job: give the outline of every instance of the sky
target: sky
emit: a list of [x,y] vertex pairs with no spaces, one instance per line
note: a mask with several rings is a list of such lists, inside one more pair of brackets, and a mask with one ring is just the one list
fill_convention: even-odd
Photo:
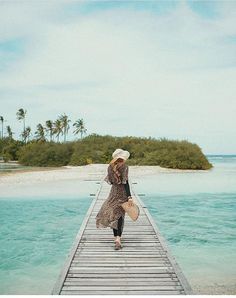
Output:
[[167,138],[173,140],[186,140],[198,144],[205,154],[236,154],[236,1],[81,1],[61,0],[41,1],[0,1],[0,115],[5,118],[4,126],[10,125],[17,139],[24,125],[16,119],[16,111],[21,108],[27,109],[26,126],[30,126],[34,135],[38,122],[44,125],[47,120],[55,121],[60,114],[67,114],[71,120],[68,140],[74,139],[72,123],[83,118],[88,134],[95,133],[103,135]]

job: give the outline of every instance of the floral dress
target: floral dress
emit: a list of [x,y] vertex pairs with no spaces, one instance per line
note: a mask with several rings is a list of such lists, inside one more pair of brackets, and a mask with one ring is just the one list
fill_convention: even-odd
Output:
[[117,184],[116,180],[113,173],[112,167],[110,164],[108,167],[108,171],[107,175],[104,180],[108,183],[112,185],[110,192],[107,198],[102,205],[96,216],[96,228],[104,228],[108,227],[116,229],[118,228],[118,220],[121,216],[125,217],[125,212],[121,205],[121,204],[129,200],[128,199],[127,194],[124,186],[128,180],[128,165],[124,163],[119,170],[121,174],[121,183]]

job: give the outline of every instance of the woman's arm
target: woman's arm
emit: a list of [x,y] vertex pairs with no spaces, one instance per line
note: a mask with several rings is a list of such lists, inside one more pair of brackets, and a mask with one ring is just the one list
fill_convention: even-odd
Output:
[[129,197],[131,196],[130,188],[128,180],[127,180],[126,184],[124,184],[125,190],[128,198]]
[[122,174],[122,184],[124,184],[125,189],[128,200],[128,201],[131,200],[132,200],[131,191],[130,193],[130,188],[128,180],[128,165],[125,165],[125,168]]

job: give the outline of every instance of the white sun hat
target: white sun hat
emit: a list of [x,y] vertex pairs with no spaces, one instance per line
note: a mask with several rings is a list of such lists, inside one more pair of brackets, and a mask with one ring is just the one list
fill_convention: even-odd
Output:
[[130,154],[127,150],[124,150],[119,148],[115,150],[112,155],[113,158],[111,162],[110,163],[114,162],[115,161],[119,158],[121,158],[125,160],[127,160],[129,158]]

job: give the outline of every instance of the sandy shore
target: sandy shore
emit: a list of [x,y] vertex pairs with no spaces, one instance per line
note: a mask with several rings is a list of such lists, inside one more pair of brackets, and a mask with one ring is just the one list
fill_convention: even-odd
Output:
[[[67,180],[100,180],[106,175],[108,164],[89,164],[91,165],[79,166],[67,166],[56,168],[48,168],[39,167],[31,169],[22,170],[18,170],[10,172],[0,174],[0,186],[4,184],[4,185],[9,184],[13,186],[15,184],[32,184],[40,182],[45,182]],[[159,173],[164,173],[169,172],[173,173],[182,172],[208,172],[203,170],[202,171],[188,170],[168,169],[157,166],[129,166],[129,175],[131,179],[134,178],[141,177],[149,175],[155,175]]]
[[[83,189],[92,193],[96,192],[93,186],[97,182],[99,182],[106,177],[108,164],[88,164],[90,165],[80,166],[48,167],[37,167],[15,170],[14,171],[0,174],[0,196],[4,197],[17,196],[21,193],[21,197],[26,197],[50,194],[53,196],[61,196],[63,193],[68,196],[77,193],[83,193]],[[129,178],[131,182],[135,182],[135,180],[148,176],[155,176],[162,175],[165,173],[191,173],[195,172],[204,174],[210,171],[198,170],[187,170],[169,169],[158,166],[129,166]],[[87,184],[82,186],[83,181],[90,181],[90,184]],[[91,183],[93,180],[95,183]]]
[[[63,195],[68,197],[77,194],[81,194],[96,193],[96,183],[104,179],[107,173],[108,164],[91,164],[83,166],[67,166],[54,168],[44,167],[37,167],[17,170],[10,172],[0,174],[0,197],[18,197],[20,193],[20,197],[33,197],[50,195],[52,197],[59,197]],[[191,173],[195,172],[204,174],[209,171],[183,170],[162,168],[158,166],[129,166],[129,178],[131,182],[136,182],[136,179],[153,176],[161,176],[165,173]],[[168,189],[168,186],[164,186],[164,189]],[[84,182],[88,180],[88,184]]]
[[[5,197],[12,197],[20,195],[20,197],[34,197],[48,195],[52,197],[59,197],[62,195],[68,196],[79,193],[81,194],[96,193],[96,189],[94,186],[96,182],[101,181],[106,176],[108,164],[91,164],[84,166],[68,166],[53,168],[32,168],[17,170],[10,172],[4,173],[0,175],[0,196]],[[138,167],[131,167],[130,170],[129,176],[134,178],[138,176],[153,173],[153,174],[161,170],[156,167],[145,167],[145,169]],[[88,181],[89,183],[85,185],[83,181]],[[94,181],[95,183],[90,183]]]

